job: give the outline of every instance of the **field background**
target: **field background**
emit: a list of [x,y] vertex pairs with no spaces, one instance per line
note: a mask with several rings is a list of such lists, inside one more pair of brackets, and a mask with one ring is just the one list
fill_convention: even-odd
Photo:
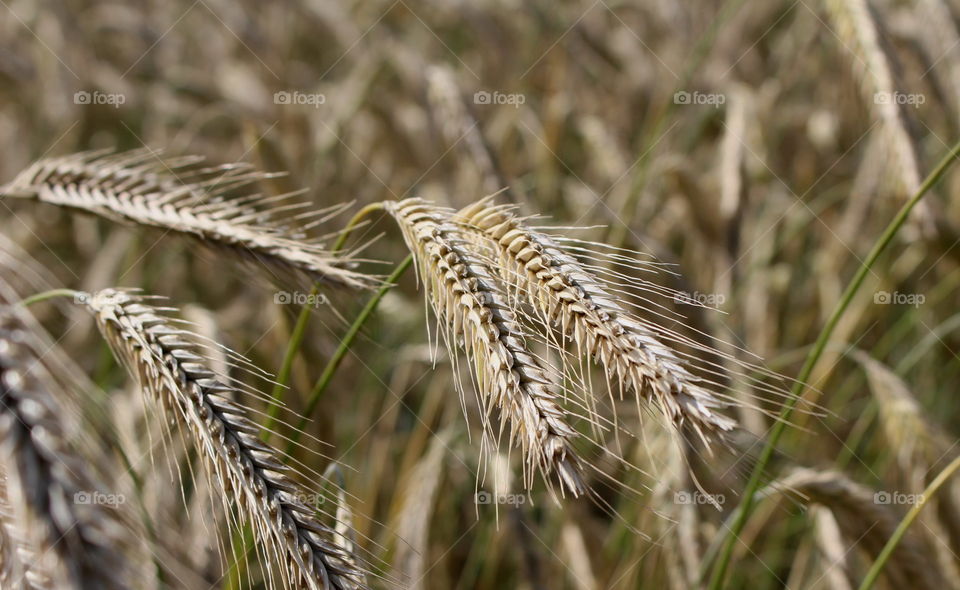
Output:
[[[576,235],[655,255],[681,275],[664,283],[723,314],[678,305],[699,331],[761,356],[768,367],[793,378],[848,281],[897,210],[960,135],[960,4],[944,0],[850,2],[791,1],[383,2],[227,2],[222,0],[107,2],[5,0],[0,12],[0,183],[41,157],[101,148],[162,150],[165,156],[200,154],[212,163],[251,162],[261,169],[289,173],[259,187],[274,194],[302,188],[318,207],[355,203],[326,226],[335,232],[365,203],[416,196],[457,208],[506,187],[499,198],[554,225],[592,228]],[[700,565],[713,556],[745,483],[743,458],[760,450],[749,436],[732,459],[720,457],[697,473],[723,499],[722,509],[683,499],[694,490],[655,424],[623,453],[652,474],[641,493],[611,494],[614,517],[588,502],[553,502],[542,488],[508,505],[478,504],[479,448],[470,437],[444,356],[433,363],[422,296],[409,272],[384,299],[334,376],[307,431],[331,445],[321,452],[343,464],[355,525],[384,570],[421,588],[696,588]],[[915,495],[957,454],[960,236],[959,173],[947,173],[882,256],[838,326],[805,396],[823,407],[822,415],[796,414],[769,473],[784,478],[802,468],[859,487],[863,507],[826,499],[763,499],[735,547],[728,588],[843,588],[857,585],[885,539],[877,512],[898,521]],[[88,290],[121,285],[164,296],[226,345],[269,372],[278,370],[298,309],[281,294],[304,295],[309,285],[277,286],[185,242],[30,202],[2,200],[1,231],[50,271],[55,285]],[[297,410],[370,294],[330,292],[312,317],[286,402]],[[950,485],[910,532],[915,552],[901,569],[934,571],[950,587],[958,587],[958,490]],[[133,397],[87,316],[47,306],[35,310],[57,341],[109,395]],[[371,242],[362,269],[385,276],[407,253],[391,221],[373,215],[350,242]],[[192,555],[214,587],[225,587],[215,551]],[[759,441],[773,424],[769,417],[743,410],[738,417]],[[203,545],[204,532],[183,532],[185,546]],[[499,492],[523,494],[517,481]]]

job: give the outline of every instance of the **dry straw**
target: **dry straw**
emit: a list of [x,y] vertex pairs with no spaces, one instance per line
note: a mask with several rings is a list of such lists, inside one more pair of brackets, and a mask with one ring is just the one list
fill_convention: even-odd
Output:
[[256,547],[266,564],[276,559],[282,563],[279,584],[284,587],[319,589],[348,589],[364,587],[365,574],[354,565],[355,559],[336,544],[337,532],[317,519],[314,508],[307,504],[309,496],[290,476],[291,472],[275,451],[260,439],[261,429],[248,418],[246,409],[234,400],[240,393],[230,380],[223,379],[205,366],[203,350],[191,341],[189,332],[179,328],[158,308],[150,305],[141,297],[123,291],[106,290],[83,298],[83,303],[93,311],[98,325],[114,354],[137,380],[143,391],[158,403],[165,417],[187,432],[205,460],[208,476],[227,492],[223,497],[235,500],[241,522],[249,522],[261,544]]
[[349,257],[334,257],[306,233],[332,212],[315,211],[310,203],[295,199],[296,193],[270,197],[244,191],[269,175],[254,171],[246,163],[202,168],[199,158],[188,157],[164,161],[148,150],[137,151],[108,155],[101,152],[84,153],[38,161],[1,189],[0,194],[35,198],[43,202],[91,213],[122,222],[159,229],[172,234],[189,236],[208,246],[216,247],[268,268],[282,279],[287,275],[306,275],[309,279],[333,285],[357,288],[372,285],[373,278],[349,269],[353,262]]

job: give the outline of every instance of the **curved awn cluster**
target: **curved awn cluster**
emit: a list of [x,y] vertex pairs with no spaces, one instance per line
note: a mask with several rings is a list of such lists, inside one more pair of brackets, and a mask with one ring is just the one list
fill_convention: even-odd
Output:
[[[614,251],[603,259],[596,244],[587,249],[530,226],[508,206],[493,205],[488,198],[456,212],[416,198],[384,203],[384,209],[396,220],[417,263],[417,268],[454,364],[462,347],[472,368],[485,436],[483,440],[497,446],[506,424],[510,442],[520,448],[525,461],[524,483],[529,490],[536,466],[544,476],[556,475],[564,490],[579,496],[589,489],[582,466],[590,464],[576,449],[590,446],[628,466],[625,458],[606,438],[619,435],[640,436],[620,426],[616,406],[632,395],[638,415],[646,411],[641,402],[654,410],[680,439],[685,439],[689,428],[702,443],[720,442],[738,423],[721,412],[738,401],[722,392],[735,380],[776,393],[779,389],[748,373],[770,376],[764,370],[726,355],[641,315],[643,311],[665,316],[656,304],[632,303],[630,298],[642,294],[676,296],[671,291],[619,271],[617,265],[654,271],[656,265],[640,262],[629,253]],[[607,387],[596,388],[590,378],[590,361],[602,367]],[[718,369],[720,358],[744,372],[731,375]],[[580,250],[600,260],[594,265],[573,254]],[[500,431],[495,430],[491,409],[500,409]],[[575,424],[584,422],[590,432],[581,432]],[[683,321],[676,313],[669,320]]]
[[[379,204],[399,225],[457,376],[465,360],[480,416],[482,457],[488,459],[503,448],[520,450],[524,488],[529,491],[539,477],[573,496],[592,495],[598,455],[630,467],[619,436],[642,436],[617,418],[624,406],[661,417],[675,439],[723,443],[737,423],[723,412],[738,400],[724,393],[733,381],[776,392],[762,370],[717,351],[665,326],[683,319],[654,301],[673,292],[634,277],[634,271],[655,270],[655,263],[638,262],[633,253],[550,235],[514,212],[487,199],[456,212],[417,198]],[[211,356],[239,358],[222,348],[206,345],[164,309],[133,291],[110,289],[74,298],[91,313],[108,346],[162,416],[164,444],[179,437],[196,456],[218,506],[216,512],[227,519],[228,537],[220,536],[221,553],[237,555],[251,548],[261,558],[266,585],[312,589],[366,589],[372,568],[358,554],[342,489],[337,510],[332,514],[310,504],[306,481],[325,477],[288,467],[293,458],[268,445],[269,431],[250,418],[263,395],[211,367]],[[311,235],[313,227],[340,209],[316,211],[290,193],[274,197],[244,192],[266,176],[243,165],[204,167],[194,158],[163,160],[144,150],[122,154],[87,153],[38,162],[0,190],[0,194],[31,199],[193,239],[264,267],[280,282],[290,275],[334,287],[368,288],[378,280],[356,270],[356,252],[333,254]],[[22,526],[0,526],[0,580],[19,574],[56,587],[126,587],[129,572],[110,516],[92,521],[74,506],[63,507],[63,497],[80,486],[53,461],[70,454],[58,444],[56,416],[48,407],[57,401],[28,377],[22,333],[14,314],[0,314],[0,432],[6,461],[0,487],[0,524],[7,525],[15,515],[30,517],[34,536],[22,539]],[[38,568],[23,567],[23,557],[53,545],[58,534],[73,540]],[[456,379],[463,411],[468,412],[467,386]],[[591,374],[598,366],[605,386],[595,387]],[[242,539],[248,523],[255,539]]]

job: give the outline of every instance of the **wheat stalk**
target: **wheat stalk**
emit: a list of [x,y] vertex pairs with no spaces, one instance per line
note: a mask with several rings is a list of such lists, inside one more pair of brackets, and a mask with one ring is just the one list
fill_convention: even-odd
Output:
[[495,406],[500,410],[501,419],[510,422],[510,439],[521,447],[525,461],[524,483],[529,488],[537,471],[556,474],[566,489],[578,496],[585,491],[580,462],[571,445],[578,433],[567,423],[566,413],[559,402],[556,384],[549,371],[527,348],[524,334],[508,301],[504,287],[469,241],[464,239],[458,226],[450,222],[450,212],[419,199],[385,203],[385,208],[397,221],[409,249],[413,253],[426,294],[440,323],[451,357],[455,359],[457,341],[462,339],[462,345],[472,365],[484,415],[485,433],[490,430],[490,414]]
[[670,423],[679,427],[687,422],[703,437],[732,429],[736,422],[718,412],[727,402],[702,385],[673,350],[663,343],[659,335],[619,304],[603,281],[587,270],[548,235],[530,228],[506,207],[492,205],[485,199],[458,212],[457,221],[484,234],[493,242],[499,261],[498,267],[503,278],[519,296],[525,298],[572,339],[580,354],[588,355],[605,368],[608,380],[618,380],[621,394],[627,389],[655,403]]
[[298,588],[321,589],[350,589],[363,587],[364,572],[353,566],[354,557],[347,554],[335,544],[336,531],[320,522],[306,503],[307,494],[289,477],[291,473],[274,450],[259,438],[260,428],[249,419],[244,408],[231,400],[239,391],[203,364],[202,351],[188,340],[189,333],[173,326],[161,309],[147,304],[144,299],[126,292],[109,289],[81,299],[94,313],[98,326],[115,355],[136,379],[143,391],[157,402],[167,417],[188,432],[204,458],[212,477],[236,503],[242,519],[251,521],[255,534],[265,547],[258,548],[262,556],[280,558],[285,566],[281,574],[284,583]]
[[350,257],[335,257],[305,234],[331,211],[302,210],[312,207],[310,203],[293,200],[294,194],[271,197],[239,191],[269,176],[252,170],[245,163],[201,168],[196,157],[164,161],[148,149],[136,151],[110,155],[97,152],[40,160],[21,173],[9,184],[0,188],[0,194],[38,199],[43,202],[91,213],[121,222],[158,229],[177,235],[191,236],[204,244],[232,252],[245,260],[258,262],[279,272],[305,275],[313,281],[359,289],[373,284],[371,277],[348,269],[353,263]]
[[12,513],[15,531],[24,536],[24,543],[16,543],[21,547],[32,547],[37,557],[34,563],[26,563],[28,583],[62,588],[103,589],[130,587],[129,571],[123,551],[123,526],[109,506],[95,502],[84,502],[83,498],[104,488],[94,485],[87,466],[68,446],[65,415],[48,386],[54,381],[44,376],[40,352],[31,345],[32,337],[19,312],[8,306],[0,310],[0,454],[6,475],[5,490]]

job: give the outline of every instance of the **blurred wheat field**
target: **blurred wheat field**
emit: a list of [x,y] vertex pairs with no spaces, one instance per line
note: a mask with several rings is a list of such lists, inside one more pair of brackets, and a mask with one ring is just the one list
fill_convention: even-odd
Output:
[[956,200],[960,130],[960,5],[953,0],[533,2],[108,2],[7,0],[0,10],[0,588],[81,588],[756,589],[960,588],[960,408],[954,386],[960,373],[960,211]]

